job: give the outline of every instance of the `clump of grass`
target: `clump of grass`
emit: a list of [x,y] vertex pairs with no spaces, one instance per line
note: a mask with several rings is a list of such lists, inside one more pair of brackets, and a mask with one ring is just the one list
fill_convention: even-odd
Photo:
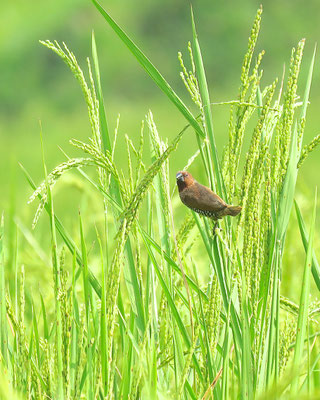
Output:
[[[302,102],[298,101],[298,80],[304,44],[303,39],[292,53],[287,82],[274,82],[261,89],[263,50],[253,62],[260,27],[262,8],[257,11],[241,71],[238,98],[224,104],[230,108],[229,135],[222,158],[215,144],[213,112],[194,20],[192,15],[193,42],[188,44],[191,72],[187,68],[180,52],[181,77],[200,115],[194,116],[156,68],[98,3],[92,0],[100,13],[159,87],[187,120],[187,124],[171,142],[161,136],[150,110],[143,123],[138,145],[129,135],[121,155],[127,158],[127,172],[121,171],[115,157],[119,120],[114,135],[110,134],[101,88],[98,58],[94,35],[92,39],[92,61],[88,60],[88,82],[73,53],[64,45],[48,41],[42,43],[62,58],[78,81],[86,101],[92,133],[87,143],[72,139],[70,143],[86,156],[68,159],[47,175],[44,157],[45,180],[37,188],[25,170],[28,180],[34,192],[29,201],[39,199],[41,205],[36,213],[35,224],[44,209],[49,217],[52,252],[54,315],[49,316],[45,298],[31,295],[25,285],[23,267],[16,269],[13,299],[8,291],[5,273],[4,219],[0,226],[0,330],[1,366],[8,394],[0,393],[4,399],[20,395],[24,398],[109,399],[158,398],[219,399],[290,395],[298,397],[319,390],[317,372],[319,356],[314,357],[312,332],[316,323],[318,305],[308,306],[311,271],[319,289],[319,267],[313,251],[315,206],[308,236],[297,203],[296,208],[301,235],[306,249],[306,259],[299,306],[281,296],[282,261],[286,234],[294,197],[298,168],[319,142],[318,136],[307,147],[302,145],[314,60],[313,56]],[[193,213],[187,215],[180,228],[176,230],[172,201],[174,181],[169,173],[170,159],[184,134],[190,134],[195,131],[199,147],[198,152],[189,155],[188,169],[199,153],[210,186],[229,202],[239,202],[243,207],[240,217],[232,220],[227,217],[221,224],[223,229],[213,236],[209,221]],[[79,213],[78,239],[73,239],[55,213],[52,191],[57,180],[74,168],[103,200],[104,225],[95,229],[99,254],[95,258],[88,250],[86,232],[89,222]],[[211,279],[204,284],[197,268],[198,256],[209,265]],[[146,159],[143,149],[148,139],[151,145],[151,160]],[[26,294],[32,305],[31,319],[26,317]],[[95,168],[95,177],[88,176],[84,170],[89,166]],[[243,143],[246,136],[249,140],[249,150],[244,154]],[[256,124],[251,133],[248,128],[249,121]],[[239,169],[241,158],[245,161],[243,170]],[[67,249],[72,257],[64,257]],[[100,273],[94,266],[98,260]],[[297,374],[300,368],[304,379]]]

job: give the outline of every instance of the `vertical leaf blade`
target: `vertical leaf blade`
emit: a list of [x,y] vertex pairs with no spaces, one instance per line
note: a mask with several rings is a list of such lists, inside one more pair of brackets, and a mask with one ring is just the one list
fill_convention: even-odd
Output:
[[311,225],[310,228],[309,239],[302,283],[302,287],[300,299],[299,312],[297,327],[297,331],[296,342],[294,351],[293,366],[295,374],[294,378],[291,385],[291,394],[296,394],[298,389],[299,382],[299,378],[298,369],[302,359],[302,355],[306,331],[307,322],[308,314],[309,294],[310,290],[310,274],[312,259],[313,245],[315,226],[316,213],[317,197],[317,190],[315,196]]

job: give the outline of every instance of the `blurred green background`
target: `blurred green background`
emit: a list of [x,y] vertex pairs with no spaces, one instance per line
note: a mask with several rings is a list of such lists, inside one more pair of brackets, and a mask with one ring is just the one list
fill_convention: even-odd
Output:
[[[75,54],[82,68],[86,71],[86,58],[91,52],[91,32],[94,28],[98,49],[106,108],[111,130],[115,125],[117,114],[121,114],[119,134],[120,138],[126,133],[134,137],[139,135],[141,121],[148,110],[152,110],[161,137],[173,138],[186,122],[153,83],[110,29],[89,0],[52,0],[28,2],[17,0],[13,2],[2,2],[0,18],[0,135],[0,210],[16,213],[29,228],[35,208],[26,204],[31,191],[18,165],[20,161],[38,184],[43,176],[41,156],[39,119],[42,125],[47,165],[49,170],[65,159],[58,146],[62,147],[68,154],[77,154],[67,141],[73,137],[84,140],[91,135],[85,105],[77,83],[60,58],[38,43],[40,39],[64,41]],[[192,2],[213,102],[232,100],[237,97],[242,59],[247,47],[247,40],[256,11],[261,2],[252,0],[232,1],[214,1],[205,0]],[[187,42],[191,39],[190,2],[181,0],[143,1],[100,0],[102,4],[119,24],[149,57],[187,104],[191,104],[179,77],[180,67],[176,52],[182,51],[187,62]],[[284,64],[288,65],[292,48],[302,37],[307,39],[300,78],[301,88],[305,85],[306,75],[315,44],[320,38],[319,18],[320,6],[318,0],[268,0],[263,3],[262,27],[257,50],[265,49],[266,53],[262,64],[265,71],[261,86],[269,85],[275,77],[281,78]],[[315,186],[319,184],[320,152],[318,148],[304,164],[299,178],[297,199],[307,216],[312,204]],[[304,142],[309,142],[319,131],[320,85],[320,57],[316,61]],[[220,155],[227,140],[229,108],[225,106],[214,106],[215,131]],[[70,204],[78,204],[81,187],[69,188],[63,186],[57,201],[60,213],[72,219],[76,214]],[[196,148],[191,133],[183,142],[183,151],[178,151],[171,160],[173,174],[184,165]],[[288,266],[296,256],[296,248],[286,254]],[[294,237],[298,231],[294,229],[288,234]],[[198,171],[200,181],[202,171]]]

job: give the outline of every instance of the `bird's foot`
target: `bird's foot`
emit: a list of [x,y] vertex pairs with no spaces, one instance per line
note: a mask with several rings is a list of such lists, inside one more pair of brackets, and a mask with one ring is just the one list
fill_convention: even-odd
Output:
[[214,236],[218,233],[216,232],[221,230],[223,229],[219,228],[218,223],[218,221],[216,221],[213,227],[213,236]]

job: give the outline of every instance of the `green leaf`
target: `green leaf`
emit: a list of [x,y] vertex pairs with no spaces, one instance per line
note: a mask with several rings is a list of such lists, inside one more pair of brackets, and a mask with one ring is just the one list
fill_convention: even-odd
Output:
[[169,84],[157,69],[138,47],[135,44],[112,18],[96,0],[91,0],[97,9],[117,35],[128,48],[151,78],[156,84],[167,96],[170,100],[184,116],[200,137],[204,138],[205,136],[199,124],[195,118],[186,106],[178,96]]
[[297,177],[297,163],[298,159],[297,136],[297,124],[295,124],[293,131],[291,142],[290,157],[286,173],[282,190],[280,196],[279,201],[279,205],[277,223],[277,240],[283,243],[287,229],[292,207],[294,196]]
[[0,222],[0,346],[1,354],[4,360],[5,365],[7,361],[7,349],[8,335],[7,331],[6,310],[5,276],[4,255],[4,215],[2,214]]
[[[309,241],[308,233],[307,233],[302,215],[298,205],[296,201],[295,202],[295,208],[299,227],[300,233],[305,251],[307,252]],[[320,266],[317,260],[315,252],[313,250],[312,255],[312,263],[311,270],[314,280],[319,291],[320,291]]]
[[314,65],[315,61],[316,50],[316,46],[315,44],[313,55],[309,68],[307,80],[306,84],[305,91],[303,99],[303,102],[301,110],[301,114],[300,118],[304,118],[306,117],[306,113],[309,102],[309,99],[311,87],[313,72]]
[[[214,135],[212,114],[211,111],[211,104],[205,71],[204,67],[199,43],[196,31],[195,23],[192,10],[191,11],[192,24],[193,34],[193,42],[195,54],[194,55],[196,69],[199,86],[200,94],[202,99],[204,110],[205,121],[206,127],[206,132],[209,139],[212,155],[213,164],[214,168],[217,185],[218,193],[226,198],[226,193],[221,172],[221,168],[216,148]],[[211,167],[209,164],[209,169]]]
[[92,30],[92,55],[94,67],[96,84],[97,86],[97,96],[99,103],[99,115],[100,123],[101,135],[104,151],[108,150],[110,152],[112,151],[111,144],[107,122],[103,96],[101,87],[100,74],[99,64],[97,51],[94,33]]
[[304,343],[306,332],[307,327],[308,311],[309,300],[310,286],[310,273],[312,261],[313,244],[315,227],[316,212],[317,198],[317,191],[316,189],[314,204],[309,236],[309,240],[302,283],[302,287],[300,299],[299,312],[297,327],[297,331],[296,342],[294,352],[293,363],[293,367],[295,374],[291,386],[291,393],[292,395],[297,393],[299,382],[299,368],[302,360]]

